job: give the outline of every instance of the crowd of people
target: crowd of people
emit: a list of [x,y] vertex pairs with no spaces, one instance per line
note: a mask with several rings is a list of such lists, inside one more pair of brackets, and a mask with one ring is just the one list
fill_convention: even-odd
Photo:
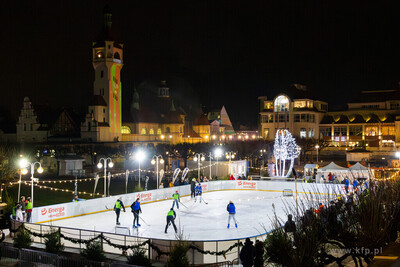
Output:
[[13,219],[14,219],[19,222],[31,222],[31,218],[33,206],[32,205],[31,198],[29,197],[21,196],[19,202],[15,203],[15,206],[14,206],[12,215]]

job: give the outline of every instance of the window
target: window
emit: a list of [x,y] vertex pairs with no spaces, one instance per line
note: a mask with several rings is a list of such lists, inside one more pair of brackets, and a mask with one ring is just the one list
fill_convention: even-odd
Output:
[[265,102],[264,105],[264,109],[271,110],[273,109],[273,103],[271,102]]
[[26,131],[26,123],[24,123],[23,126],[23,131]]
[[180,133],[184,132],[182,131],[182,127],[180,127]]
[[280,95],[275,100],[274,108],[275,112],[285,112],[289,111],[289,100],[286,96]]
[[103,117],[103,123],[105,123],[105,117]]
[[264,129],[264,138],[268,139],[269,137],[269,128],[265,128],[267,129]]
[[33,124],[31,122],[30,127],[30,131],[33,131]]
[[143,135],[147,134],[146,128],[142,128],[141,131],[142,136]]
[[105,113],[105,108],[103,108],[103,113]]
[[371,127],[370,125],[370,127],[366,127],[365,130],[365,135],[368,136],[377,136],[378,134],[378,127],[376,126]]
[[300,131],[300,138],[306,138],[307,136],[307,132],[306,128],[301,128]]
[[395,135],[395,127],[393,126],[382,126],[382,135]]
[[154,129],[152,127],[149,132],[150,135],[153,135],[154,133]]
[[343,136],[347,136],[347,127],[334,127],[334,136],[339,136],[339,135]]
[[350,126],[349,129],[349,135],[352,136],[362,136],[362,126]]
[[314,128],[309,128],[309,138],[310,138],[314,137]]
[[170,133],[170,127],[166,127],[166,133]]
[[275,122],[289,122],[289,114],[275,114]]
[[90,133],[91,129],[91,122],[88,122],[88,130]]
[[300,122],[300,114],[295,114],[294,117],[294,122]]
[[320,130],[320,135],[323,137],[330,137],[332,133],[331,128],[332,127],[321,127]]
[[157,133],[159,136],[160,134],[161,136],[162,132],[161,128],[158,128]]
[[122,126],[121,129],[121,133],[124,134],[131,134],[131,131],[129,127],[127,126]]
[[102,70],[100,74],[101,78],[105,77],[104,76],[104,71]]
[[294,104],[294,108],[302,108],[306,107],[306,101],[295,101]]

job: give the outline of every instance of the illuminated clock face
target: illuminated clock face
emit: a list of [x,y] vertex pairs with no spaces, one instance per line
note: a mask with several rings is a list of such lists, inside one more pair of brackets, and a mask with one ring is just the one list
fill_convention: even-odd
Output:
[[103,58],[104,56],[103,52],[97,52],[96,56],[97,54],[97,58]]

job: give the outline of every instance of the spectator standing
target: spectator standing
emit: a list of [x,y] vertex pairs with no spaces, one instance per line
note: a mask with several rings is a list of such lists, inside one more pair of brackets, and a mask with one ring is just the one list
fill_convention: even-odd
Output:
[[260,240],[256,240],[255,247],[255,254],[254,263],[254,267],[263,267],[264,265],[264,244]]
[[296,232],[296,227],[295,223],[292,219],[292,215],[290,213],[288,216],[288,219],[284,226],[284,229],[286,233],[292,233]]
[[33,206],[31,200],[30,196],[29,198],[28,196],[27,200],[25,208],[26,208],[26,213],[27,215],[26,220],[29,224],[31,222],[31,218]]
[[253,242],[248,238],[247,237],[244,245],[240,253],[240,259],[243,266],[244,267],[252,267],[254,264],[255,249],[253,245]]

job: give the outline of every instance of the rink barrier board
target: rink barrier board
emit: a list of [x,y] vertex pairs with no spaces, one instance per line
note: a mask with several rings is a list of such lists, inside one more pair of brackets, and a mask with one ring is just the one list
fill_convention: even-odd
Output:
[[[107,206],[114,206],[117,199],[121,197],[124,203],[129,203],[135,201],[138,196],[141,200],[141,204],[153,203],[172,199],[172,195],[177,190],[182,197],[190,196],[190,185],[173,187],[132,193],[101,198],[92,199],[84,201],[64,203],[34,208],[32,214],[32,221],[39,224],[93,214],[112,210],[114,209],[107,209]],[[222,181],[215,181],[206,183],[202,183],[203,193],[211,192],[233,190],[258,191],[281,193],[285,189],[291,189],[295,191],[295,182],[258,181],[244,180],[237,180],[233,181],[226,180]],[[303,191],[298,191],[298,194],[306,194],[335,195],[343,193],[341,185],[331,184],[299,183],[297,187],[303,187]],[[131,205],[125,205],[127,209]],[[306,187],[309,191],[305,190]]]

